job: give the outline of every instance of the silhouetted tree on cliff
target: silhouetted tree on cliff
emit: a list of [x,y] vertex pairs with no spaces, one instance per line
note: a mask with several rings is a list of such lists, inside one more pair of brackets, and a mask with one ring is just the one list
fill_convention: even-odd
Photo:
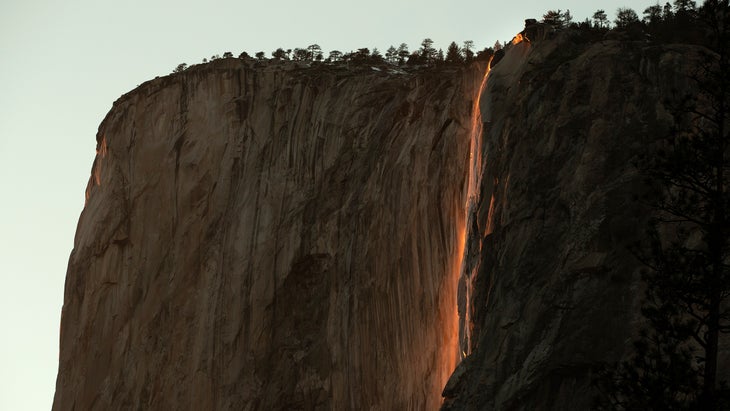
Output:
[[307,47],[307,56],[308,60],[313,61],[321,61],[323,57],[323,55],[321,47],[317,44],[313,44]]
[[468,63],[472,61],[474,57],[474,53],[472,50],[474,47],[474,42],[471,40],[465,40],[463,43],[463,48],[464,60],[467,64]]
[[329,52],[329,55],[328,60],[332,62],[336,62],[338,61],[342,58],[343,54],[343,53],[338,50],[333,50]]
[[286,51],[282,48],[277,48],[276,50],[271,53],[272,57],[277,60],[288,60],[288,55]]
[[440,64],[444,62],[445,56],[443,50],[440,48],[439,48],[437,53],[436,54],[436,60],[437,64]]
[[657,3],[656,5],[650,6],[646,8],[643,12],[644,16],[642,20],[645,24],[650,25],[659,23],[662,19],[662,7]]
[[[643,13],[644,15],[642,21],[645,31],[653,41],[668,43],[678,42],[685,43],[700,43],[703,36],[699,31],[699,16],[694,1],[682,1],[679,2],[675,1],[673,8],[670,3],[666,3],[663,7],[658,4],[646,8]],[[620,22],[626,22],[626,16],[617,16],[616,21],[617,25],[626,26]]]
[[567,26],[571,26],[573,23],[573,17],[569,9],[567,9],[563,14],[563,15],[564,24]]
[[560,9],[558,10],[550,10],[546,12],[543,16],[543,23],[551,25],[557,28],[563,28],[566,24],[565,20],[564,15]]
[[293,51],[293,55],[292,59],[295,61],[306,61],[308,58],[309,54],[307,50],[305,49],[299,48],[295,48]]
[[607,15],[603,9],[598,9],[593,15],[593,19],[595,27],[600,28],[607,28],[609,24],[608,21]]
[[489,60],[494,53],[494,50],[491,48],[484,48],[484,49],[480,51],[476,54],[475,59],[479,61],[489,61]]
[[693,13],[697,8],[695,0],[675,0],[674,3],[675,13]]
[[460,64],[464,62],[464,58],[461,53],[460,49],[456,42],[451,42],[447,49],[445,60],[446,63],[455,64]]
[[617,28],[624,28],[634,23],[638,23],[639,19],[637,13],[633,9],[627,8],[618,8],[617,11],[616,18],[614,22]]
[[406,62],[410,55],[409,48],[407,44],[405,43],[401,43],[398,48],[397,50],[398,64],[402,65]]
[[392,44],[386,51],[385,56],[384,54],[385,60],[385,61],[391,64],[395,64],[397,61],[397,50]]
[[420,52],[421,62],[426,63],[431,63],[435,60],[437,56],[437,52],[433,45],[434,41],[429,38],[425,38],[422,42]]
[[603,373],[602,386],[606,395],[602,402],[602,408],[625,410],[662,410],[681,409],[714,410],[730,408],[727,384],[718,378],[719,343],[721,334],[730,332],[730,219],[730,112],[730,51],[729,40],[730,8],[727,1],[706,1],[700,12],[706,27],[713,52],[707,52],[704,59],[691,76],[692,90],[677,102],[674,112],[674,130],[657,140],[659,148],[640,165],[659,194],[659,200],[651,202],[655,216],[649,225],[647,239],[635,251],[646,269],[642,276],[646,284],[646,298],[642,310],[646,325],[635,345],[632,358]]

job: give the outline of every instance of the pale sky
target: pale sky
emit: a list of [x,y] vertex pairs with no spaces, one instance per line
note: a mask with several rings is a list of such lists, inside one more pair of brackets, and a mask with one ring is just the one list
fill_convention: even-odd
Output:
[[0,410],[50,410],[58,364],[58,337],[66,267],[78,218],[83,207],[84,192],[95,152],[95,134],[101,120],[119,96],[147,80],[167,74],[180,62],[196,63],[215,54],[265,51],[268,57],[276,47],[293,48],[319,44],[326,53],[335,48],[344,52],[363,47],[384,51],[389,46],[406,42],[415,51],[426,36],[435,40],[435,47],[445,49],[451,41],[473,40],[478,49],[493,45],[496,40],[509,40],[522,29],[524,18],[540,18],[547,9],[569,9],[577,22],[584,19],[601,7],[613,18],[617,7],[632,7],[639,13],[656,1],[514,0],[458,1],[350,0],[240,0],[176,1],[165,0],[0,0],[0,187],[5,187],[0,203]]

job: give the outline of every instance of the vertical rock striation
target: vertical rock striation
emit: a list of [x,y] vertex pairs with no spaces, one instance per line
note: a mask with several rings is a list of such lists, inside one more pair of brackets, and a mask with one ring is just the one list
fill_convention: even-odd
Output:
[[118,100],[99,128],[97,153],[68,268],[61,329],[60,363],[53,409],[435,409],[441,404],[440,391],[456,363],[456,279],[460,229],[464,220],[465,182],[473,95],[480,79],[478,72],[436,71],[414,74],[351,71],[278,64],[254,66],[236,59],[225,59],[146,83]]
[[444,409],[463,410],[589,410],[593,394],[590,385],[592,369],[601,362],[615,361],[628,353],[640,320],[640,266],[628,249],[643,233],[648,212],[633,196],[642,191],[642,178],[632,163],[648,142],[647,136],[667,133],[672,121],[666,101],[688,85],[687,73],[697,50],[694,46],[673,45],[653,46],[643,41],[587,41],[577,32],[561,32],[549,40],[513,45],[491,72],[481,100],[483,157],[478,205],[468,217],[468,239],[464,284],[470,284],[471,355],[461,362],[446,387]]

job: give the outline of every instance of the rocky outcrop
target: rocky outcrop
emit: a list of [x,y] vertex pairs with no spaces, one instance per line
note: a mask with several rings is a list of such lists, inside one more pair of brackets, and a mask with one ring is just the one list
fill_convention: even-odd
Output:
[[456,284],[463,237],[465,189],[472,105],[480,78],[479,71],[435,70],[415,74],[337,69],[223,59],[146,83],[117,101],[99,128],[97,153],[68,268],[61,328],[60,364],[53,410],[126,409],[435,409],[441,404],[441,390],[456,363]]
[[649,136],[666,133],[672,120],[665,102],[688,84],[687,70],[698,48],[691,46],[652,46],[646,42],[616,41],[587,42],[578,32],[563,32],[543,41],[525,42],[510,47],[491,72],[480,102],[484,131],[478,144],[481,148],[475,204],[468,218],[469,237],[462,284],[466,296],[471,339],[463,347],[469,355],[459,366],[446,387],[444,409],[473,410],[574,410],[589,409],[592,401],[591,372],[599,363],[618,360],[628,353],[640,320],[640,265],[628,249],[643,233],[648,212],[634,196],[642,190],[642,179],[633,164]]

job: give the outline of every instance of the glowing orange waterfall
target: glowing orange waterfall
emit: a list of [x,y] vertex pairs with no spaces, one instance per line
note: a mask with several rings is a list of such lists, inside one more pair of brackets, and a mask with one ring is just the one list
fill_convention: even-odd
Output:
[[440,389],[444,387],[463,355],[461,346],[463,343],[460,332],[460,322],[457,297],[459,286],[459,282],[463,275],[464,267],[464,257],[469,253],[466,249],[468,233],[467,225],[470,209],[476,201],[476,195],[480,177],[479,170],[481,162],[481,152],[480,137],[481,133],[480,96],[485,86],[489,71],[488,67],[475,93],[471,116],[470,151],[470,156],[468,172],[466,208],[456,216],[456,241],[451,275],[444,284],[443,296],[447,296],[440,306],[440,315],[443,320],[444,329],[441,366]]
[[[473,103],[472,116],[469,169],[466,205],[466,223],[468,227],[472,227],[471,221],[476,212],[478,191],[482,177],[482,147],[481,138],[483,125],[481,115],[480,106],[481,96],[487,83],[491,69],[492,58],[490,58]],[[461,259],[457,275],[465,280],[465,309],[463,323],[463,332],[460,343],[460,353],[463,358],[471,353],[471,346],[472,328],[470,318],[472,309],[470,305],[472,282],[476,273],[472,272],[466,273],[467,270],[475,271],[476,267],[470,268],[466,264],[466,257],[469,251],[466,247],[469,230],[465,229],[463,234],[461,252]]]
[[[482,133],[483,124],[481,114],[481,97],[486,87],[492,68],[493,56],[489,61],[476,95],[473,101],[470,150],[469,171],[465,209],[465,225],[458,230],[464,234],[458,249],[461,255],[456,273],[462,293],[461,297],[464,305],[463,318],[460,318],[459,341],[460,346],[459,351],[462,359],[471,354],[473,325],[471,320],[473,311],[472,302],[472,292],[479,264],[474,264],[481,250],[481,240],[477,249],[472,249],[477,246],[470,244],[470,237],[481,236],[491,231],[491,221],[481,222],[475,221],[477,213],[479,189],[482,181],[483,160]],[[530,47],[531,41],[522,33],[517,34],[512,40],[511,45],[524,49],[515,56],[525,56],[524,47]],[[489,217],[493,215],[494,199],[493,196],[490,201]],[[479,232],[471,232],[475,230]]]
[[440,305],[440,315],[444,320],[443,325],[442,348],[439,381],[440,383],[437,394],[442,402],[441,393],[460,360],[459,353],[460,338],[459,337],[459,318],[457,298],[459,278],[464,251],[466,232],[465,215],[460,213],[456,217],[456,248],[451,271],[453,274],[446,278],[445,285],[443,292],[445,299]]

